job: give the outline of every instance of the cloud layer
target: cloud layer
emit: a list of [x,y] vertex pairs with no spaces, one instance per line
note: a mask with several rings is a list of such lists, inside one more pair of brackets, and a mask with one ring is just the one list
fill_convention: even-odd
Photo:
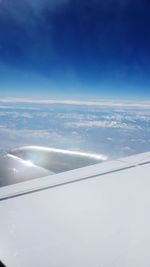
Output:
[[143,108],[150,109],[150,101],[131,101],[103,100],[90,100],[92,101],[86,100],[78,100],[64,99],[66,100],[60,99],[62,100],[56,99],[45,99],[27,98],[14,98],[11,97],[7,98],[0,98],[0,103],[14,103],[37,104],[46,104],[44,105],[58,104],[84,106],[95,106],[102,107],[107,107],[114,108],[112,107],[119,108]]
[[3,149],[15,148],[16,147],[28,145],[38,145],[52,147],[60,149],[65,149],[90,153],[102,154],[109,158],[125,156],[150,150],[150,110],[148,102],[146,103],[122,103],[111,101],[90,102],[86,103],[82,101],[63,101],[49,100],[43,101],[27,99],[1,99],[0,104],[0,147]]

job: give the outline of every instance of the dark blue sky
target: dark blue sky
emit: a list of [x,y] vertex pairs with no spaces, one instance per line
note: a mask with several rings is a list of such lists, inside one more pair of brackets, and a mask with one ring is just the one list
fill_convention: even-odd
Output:
[[0,96],[26,96],[30,97],[77,98],[106,98],[136,98],[145,99],[150,98],[150,2],[147,0],[31,0],[0,0]]

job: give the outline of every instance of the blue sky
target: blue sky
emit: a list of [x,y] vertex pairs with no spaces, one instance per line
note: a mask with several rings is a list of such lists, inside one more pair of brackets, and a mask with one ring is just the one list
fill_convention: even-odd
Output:
[[150,3],[146,0],[64,0],[12,0],[2,0],[0,3],[0,97],[5,97],[12,96],[16,97],[61,98],[89,98],[87,99],[108,98],[150,99],[150,36],[149,32],[150,26]]

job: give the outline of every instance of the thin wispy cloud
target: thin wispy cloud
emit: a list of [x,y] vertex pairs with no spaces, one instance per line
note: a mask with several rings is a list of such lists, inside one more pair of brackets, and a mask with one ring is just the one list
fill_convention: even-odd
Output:
[[53,104],[74,105],[77,106],[91,106],[106,107],[125,108],[150,108],[150,101],[130,101],[104,100],[96,100],[98,101],[93,100],[89,101],[90,100],[71,100],[67,99],[63,100],[55,99],[43,99],[25,98],[0,98],[0,103],[18,103],[35,104],[46,104],[44,105]]
[[88,128],[108,128],[121,129],[128,130],[141,129],[141,127],[140,126],[136,126],[129,124],[123,123],[125,122],[120,123],[116,121],[110,121],[112,122],[108,121],[84,121],[80,122],[75,122],[67,123],[65,124],[69,127],[76,128],[83,128],[81,127]]

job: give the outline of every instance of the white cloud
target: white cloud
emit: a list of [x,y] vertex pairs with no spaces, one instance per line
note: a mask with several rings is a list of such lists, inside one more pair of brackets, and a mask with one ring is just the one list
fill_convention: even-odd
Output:
[[25,113],[19,114],[21,118],[22,117],[30,119],[33,117],[30,113],[26,112]]
[[10,111],[0,111],[0,117],[3,116],[10,116],[8,117],[16,119],[19,118],[25,118],[29,119],[33,117],[31,114],[32,113],[26,112],[22,112],[24,113],[13,111],[14,110]]
[[105,138],[108,140],[106,141],[112,141],[114,140],[110,137]]
[[[106,109],[102,105],[107,102],[103,101],[99,101],[99,106],[92,106],[91,102],[87,101],[51,100],[45,100],[9,98],[10,99],[1,99],[2,107],[0,110],[0,147],[6,149],[17,147],[24,145],[37,145],[48,146],[72,150],[90,151],[94,153],[119,155],[120,151],[126,155],[134,151],[134,153],[144,151],[150,147],[149,136],[149,131],[150,121],[149,117],[150,113],[150,109],[147,108],[141,109],[134,108],[130,109],[122,108],[121,112],[115,111],[119,109],[111,107],[113,101],[108,101]],[[53,107],[53,104],[59,103],[63,104],[63,106],[57,105]],[[66,106],[70,104],[70,108]],[[6,106],[6,110],[2,108]],[[13,108],[10,110],[9,106]]]
[[86,113],[87,114],[83,113],[85,114],[77,113],[77,112],[75,113],[58,113],[56,114],[56,118],[67,120],[86,120],[84,119],[91,120],[96,119],[100,116],[97,115],[94,115]]
[[81,122],[70,122],[65,124],[69,127],[77,128],[84,127],[91,128],[91,127],[95,128],[93,127],[104,128],[114,128],[118,129],[133,130],[137,128],[138,127],[140,126],[129,125],[125,123],[120,123],[116,121],[83,121]]
[[3,132],[9,135],[13,138],[18,138],[16,137],[21,138],[19,137],[26,138],[50,138],[48,139],[54,138],[58,138],[58,139],[62,137],[59,133],[55,132],[51,132],[46,130],[29,130],[25,129],[21,130],[17,129],[11,129],[7,127],[3,126],[0,126],[1,130],[1,134],[3,129]]
[[131,101],[127,101],[105,100],[101,100],[97,101],[93,100],[92,101],[86,100],[69,100],[49,99],[41,99],[23,98],[1,98],[0,101],[0,103],[18,103],[23,104],[21,103],[28,104],[41,104],[45,105],[60,104],[67,105],[84,106],[88,106],[107,107],[121,108],[120,112],[121,111],[123,111],[123,109],[129,108],[133,109],[140,108],[146,109],[150,109],[150,101],[137,101],[139,102]]

